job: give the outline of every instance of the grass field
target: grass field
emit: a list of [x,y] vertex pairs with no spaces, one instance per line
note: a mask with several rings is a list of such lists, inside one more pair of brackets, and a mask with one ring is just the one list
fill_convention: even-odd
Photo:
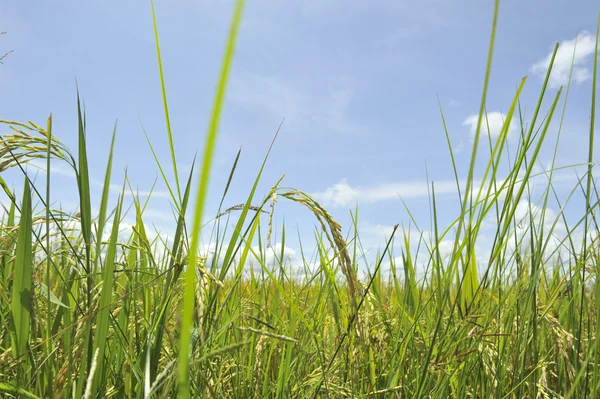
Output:
[[[211,164],[244,1],[237,1],[203,151],[195,165],[199,172],[187,171],[189,179],[179,181],[165,95],[164,102],[172,158],[170,166],[156,161],[179,217],[173,220],[176,232],[169,240],[149,234],[144,215],[146,202],[139,199],[126,179],[117,203],[109,203],[113,148],[107,156],[105,179],[98,214],[92,214],[87,156],[85,112],[77,95],[79,148],[72,152],[52,132],[52,117],[44,125],[1,120],[0,173],[14,167],[23,171],[23,193],[17,199],[1,176],[0,183],[11,200],[0,223],[0,391],[4,396],[32,398],[172,397],[309,398],[377,397],[418,398],[600,398],[600,296],[598,228],[598,190],[593,177],[598,48],[597,40],[590,105],[589,155],[577,166],[585,171],[573,184],[570,195],[562,199],[554,188],[553,177],[562,170],[553,165],[540,173],[536,166],[542,146],[559,146],[546,140],[552,121],[559,121],[559,137],[570,85],[552,93],[547,88],[551,65],[532,115],[525,121],[519,97],[527,79],[520,81],[500,135],[492,140],[486,132],[486,101],[491,72],[498,7],[496,3],[479,117],[468,171],[455,171],[460,210],[451,226],[439,226],[434,183],[429,186],[433,234],[430,238],[397,225],[369,266],[367,278],[360,277],[358,266],[363,256],[357,224],[343,227],[309,194],[274,183],[271,192],[257,193],[264,162],[243,206],[232,209],[215,209],[210,231],[201,231]],[[267,248],[272,241],[274,202],[291,201],[310,210],[319,229],[310,248],[316,248],[316,257],[301,251],[301,274],[284,260],[285,229],[277,229],[282,253],[267,262]],[[75,215],[45,206],[52,203],[50,164],[69,165],[76,173],[80,207]],[[474,250],[481,227],[492,218],[497,226],[490,255],[483,263]],[[531,182],[546,181],[524,226],[516,208],[531,196]],[[39,190],[25,172],[25,165],[33,160],[46,162],[46,181]],[[216,254],[207,259],[198,250],[201,236],[210,234]],[[519,126],[517,151],[506,152],[510,123]],[[581,204],[576,218],[566,217],[562,210],[575,197]],[[122,216],[130,206],[136,216],[135,226],[122,225]],[[157,33],[156,44],[163,96],[165,91]],[[546,213],[548,203],[559,204],[562,212]],[[402,254],[393,254],[391,242],[402,243]],[[439,243],[452,241],[451,251],[441,251]],[[168,167],[174,171],[174,182],[165,178]],[[234,224],[227,219],[234,211],[238,217]],[[448,150],[455,161],[447,131]],[[222,195],[226,199],[231,176]],[[484,159],[484,169],[475,168]]]

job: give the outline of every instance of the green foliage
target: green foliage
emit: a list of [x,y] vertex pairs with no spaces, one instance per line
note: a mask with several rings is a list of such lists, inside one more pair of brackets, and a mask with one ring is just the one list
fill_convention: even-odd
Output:
[[[361,246],[357,210],[353,213],[353,224],[345,230],[311,195],[276,183],[257,201],[257,192],[274,139],[243,204],[222,211],[241,151],[236,158],[212,224],[211,239],[215,255],[207,259],[199,248],[209,178],[225,91],[243,4],[237,1],[200,165],[198,185],[193,185],[193,167],[180,188],[155,17],[154,21],[156,46],[175,189],[148,141],[174,207],[174,237],[153,236],[143,219],[146,205],[132,192],[135,226],[123,226],[120,221],[127,207],[125,189],[131,186],[125,176],[121,193],[115,205],[109,202],[116,124],[113,134],[97,216],[92,214],[87,152],[85,115],[78,93],[78,161],[52,133],[52,118],[45,129],[35,124],[0,120],[16,133],[0,136],[0,172],[25,164],[39,158],[46,159],[46,194],[42,196],[26,175],[20,203],[0,176],[0,184],[11,201],[0,224],[0,392],[10,397],[114,397],[150,398],[187,397],[383,397],[412,398],[600,397],[600,367],[596,359],[600,344],[600,254],[597,219],[599,198],[593,174],[593,151],[598,44],[594,68],[589,146],[584,173],[566,199],[558,198],[552,178],[558,167],[535,174],[534,167],[561,105],[563,90],[547,94],[551,64],[531,119],[526,121],[521,112],[520,98],[526,79],[520,81],[499,136],[488,136],[486,106],[498,9],[496,5],[478,124],[466,179],[461,183],[442,107],[440,111],[457,186],[459,210],[448,227],[439,224],[434,181],[431,185],[432,224],[427,235],[410,213],[411,227],[394,228],[377,255],[369,258]],[[276,202],[289,201],[305,208],[316,220],[313,257],[302,248],[294,270],[282,250],[291,237],[282,225],[279,252],[270,247]],[[73,214],[50,208],[50,159],[70,165],[77,176],[80,210]],[[477,245],[484,224],[492,220],[497,227],[490,253],[484,258]],[[548,176],[539,204],[542,213],[534,217],[531,183]],[[585,201],[574,223],[563,214],[566,205],[578,192]],[[520,126],[520,141],[507,157],[509,124]],[[567,233],[555,250],[550,250],[559,222]],[[242,211],[230,232],[223,221],[234,211]],[[547,208],[553,198],[561,210],[552,221]],[[526,203],[530,217],[518,221],[518,205]],[[366,278],[359,279],[358,265],[366,261]],[[32,208],[32,198],[42,204],[41,212]],[[569,90],[567,86],[562,113],[564,117]],[[193,200],[193,216],[185,218]],[[102,239],[105,230],[110,231],[108,240]],[[486,137],[489,154],[483,153]]]
[[[22,204],[20,209],[21,213],[19,225],[19,232],[16,244],[15,253],[15,260],[11,299],[11,312],[14,329],[13,352],[14,358],[23,366],[19,368],[23,373],[26,369],[26,350],[30,335],[33,306],[33,269],[32,246],[32,213],[30,185],[26,176],[24,187]],[[18,373],[16,378],[21,382],[25,380],[25,375]]]

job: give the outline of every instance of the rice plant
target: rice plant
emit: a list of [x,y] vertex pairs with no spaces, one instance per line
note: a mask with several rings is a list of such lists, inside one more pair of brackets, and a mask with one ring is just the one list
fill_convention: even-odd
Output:
[[[241,153],[236,156],[218,208],[208,210],[216,216],[207,224],[203,218],[214,150],[244,2],[236,2],[202,154],[181,182],[170,122],[156,17],[152,13],[171,165],[162,165],[148,141],[175,211],[175,236],[168,238],[149,234],[145,205],[125,177],[117,202],[109,202],[116,125],[112,136],[98,214],[92,212],[86,141],[86,112],[77,92],[78,142],[76,155],[52,133],[52,116],[42,125],[1,119],[0,171],[21,170],[25,182],[19,198],[0,175],[0,185],[9,199],[0,226],[0,389],[5,397],[45,398],[78,397],[91,398],[114,397],[160,398],[176,397],[305,398],[385,397],[404,398],[600,398],[600,297],[598,223],[599,198],[594,176],[594,135],[598,62],[597,32],[590,109],[589,155],[577,166],[586,168],[566,198],[558,196],[553,179],[561,169],[553,165],[541,172],[535,168],[554,119],[562,122],[570,85],[553,92],[547,89],[557,46],[531,118],[525,118],[520,96],[528,78],[520,80],[498,137],[489,136],[486,108],[499,6],[496,1],[478,120],[468,171],[457,170],[442,107],[440,114],[456,180],[460,209],[449,226],[438,224],[435,181],[429,186],[433,229],[427,235],[413,218],[396,226],[375,257],[367,257],[359,236],[357,209],[353,213],[353,225],[343,226],[310,194],[276,180],[268,192],[257,191],[273,145],[269,146],[247,198],[229,198],[228,193]],[[279,247],[271,248],[275,211],[281,200],[309,210],[317,227],[312,244],[302,243],[301,264],[293,267],[284,255],[287,228],[277,226]],[[51,163],[59,163],[75,171],[80,206],[75,213],[52,208]],[[496,229],[490,254],[482,259],[475,246],[483,225],[492,220]],[[39,190],[28,171],[28,163],[46,161],[45,191]],[[585,199],[576,219],[567,218],[563,209],[575,197]],[[518,146],[508,154],[507,136],[512,123],[519,127]],[[215,252],[210,256],[199,246],[202,235],[210,233]],[[531,183],[544,181],[543,194],[533,201]],[[123,226],[123,213],[130,208],[135,216],[134,226]],[[557,202],[561,210],[555,215],[546,212],[549,202]],[[173,168],[174,182],[167,179],[166,167]],[[441,242],[451,242],[451,251],[442,251]],[[242,204],[222,209],[225,200]],[[555,232],[559,224],[567,231],[563,236]],[[228,218],[235,211],[238,217],[233,225]],[[268,262],[267,251],[279,252]],[[366,275],[358,267],[367,260]],[[199,167],[198,181],[194,181],[194,167]],[[526,217],[519,214],[525,203]]]

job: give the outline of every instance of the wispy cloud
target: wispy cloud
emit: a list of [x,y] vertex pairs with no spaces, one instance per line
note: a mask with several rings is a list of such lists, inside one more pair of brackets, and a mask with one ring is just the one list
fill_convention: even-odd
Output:
[[377,224],[373,224],[366,222],[362,222],[359,228],[361,233],[364,233],[368,235],[372,235],[376,236],[379,240],[390,237],[394,230],[394,226],[388,225]]
[[[386,183],[368,187],[356,186],[351,186],[346,179],[342,179],[337,183],[327,188],[323,192],[319,192],[312,194],[315,198],[328,204],[342,207],[354,205],[356,203],[366,204],[395,199],[422,198],[429,196],[429,187],[427,181],[399,182]],[[457,189],[455,181],[449,180],[435,182],[436,195],[456,193]]]
[[[481,128],[481,132],[489,134],[492,139],[494,139],[498,137],[506,121],[506,114],[496,111],[494,112],[487,112],[482,120]],[[473,139],[476,133],[479,116],[478,114],[474,114],[465,119],[462,125],[469,126],[471,138]],[[512,136],[516,128],[514,121],[512,119],[508,129],[508,137]]]
[[[573,39],[560,42],[558,51],[552,68],[552,72],[549,81],[550,88],[557,88],[568,83],[571,70],[571,66],[573,66],[572,77],[575,83],[579,84],[591,78],[590,68],[586,64],[593,55],[595,51],[595,37],[588,32],[584,31],[578,35]],[[553,50],[548,55],[539,61],[532,65],[530,69],[532,73],[544,78],[551,61]]]
[[[430,183],[434,182],[436,196],[447,195],[458,195],[457,184],[455,180],[433,180],[432,182],[422,181],[392,182],[369,186],[353,186],[344,178],[337,183],[320,192],[312,193],[313,197],[327,205],[339,207],[348,207],[357,203],[367,204],[390,200],[424,198],[430,197]],[[569,187],[577,181],[574,171],[556,171],[552,177],[553,187],[557,189],[563,186]],[[548,183],[548,174],[540,173],[529,177],[528,183],[533,191],[538,188],[545,189]],[[472,181],[472,190],[476,195],[482,188],[483,182],[478,178]],[[482,195],[487,193],[491,181],[487,180],[484,185]],[[466,185],[465,179],[458,181],[463,195]],[[496,186],[499,190],[506,180],[496,179]],[[493,195],[497,192],[493,185],[488,194]],[[503,199],[505,190],[498,194],[499,199]],[[522,178],[518,177],[516,184],[522,184]]]

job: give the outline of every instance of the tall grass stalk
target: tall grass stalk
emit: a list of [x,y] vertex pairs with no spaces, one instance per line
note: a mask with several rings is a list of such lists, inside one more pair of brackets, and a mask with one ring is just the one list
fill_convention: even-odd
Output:
[[[283,186],[283,176],[262,194],[259,189],[280,125],[245,199],[230,198],[241,149],[235,159],[218,205],[206,203],[220,118],[244,2],[238,0],[235,8],[200,162],[198,181],[194,179],[195,158],[185,180],[180,179],[166,93],[166,74],[160,52],[156,13],[151,10],[173,180],[169,179],[152,142],[145,135],[172,204],[174,236],[155,233],[146,212],[154,187],[146,201],[140,200],[126,174],[116,203],[109,196],[117,148],[115,123],[98,201],[98,213],[93,215],[85,108],[77,90],[77,150],[75,156],[53,133],[51,115],[44,125],[0,119],[0,185],[7,198],[0,222],[0,391],[3,396],[32,398],[103,397],[163,398],[174,397],[254,397],[533,398],[600,397],[600,367],[596,360],[600,342],[600,252],[597,216],[600,204],[594,175],[594,145],[600,18],[596,40],[587,153],[577,165],[556,165],[570,85],[555,90],[548,86],[559,47],[555,47],[531,117],[525,115],[521,96],[528,82],[524,77],[517,85],[499,134],[492,138],[487,108],[499,4],[495,6],[477,127],[466,171],[459,168],[444,110],[439,102],[442,129],[456,186],[457,213],[447,222],[448,213],[439,200],[439,184],[429,180],[430,225],[425,228],[403,199],[397,203],[408,213],[408,221],[395,221],[379,251],[363,247],[357,207],[348,226],[342,226],[320,202],[304,191]],[[298,240],[300,250],[296,259],[289,259],[284,248],[295,241],[289,225],[275,223],[278,202],[290,200],[315,220],[313,242]],[[51,171],[56,163],[72,169],[77,183],[78,209],[65,210],[52,202],[58,199]],[[549,136],[557,132],[549,168],[539,168]],[[15,191],[4,177],[7,170],[23,173],[24,185]],[[558,187],[559,177],[576,173],[570,192]],[[45,180],[38,185],[32,178],[33,167],[45,167]],[[510,138],[511,125],[518,126],[518,136]],[[127,214],[134,218],[130,226],[122,222]],[[209,251],[199,245],[209,236]],[[556,132],[555,115],[561,113]]]

